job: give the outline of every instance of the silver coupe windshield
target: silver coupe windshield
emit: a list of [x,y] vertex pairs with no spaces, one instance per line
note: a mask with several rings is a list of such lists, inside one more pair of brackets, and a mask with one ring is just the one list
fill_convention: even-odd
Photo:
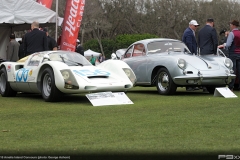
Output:
[[150,54],[158,53],[171,52],[183,52],[188,54],[192,54],[188,49],[185,44],[181,42],[167,41],[157,41],[150,43],[147,45],[149,55]]

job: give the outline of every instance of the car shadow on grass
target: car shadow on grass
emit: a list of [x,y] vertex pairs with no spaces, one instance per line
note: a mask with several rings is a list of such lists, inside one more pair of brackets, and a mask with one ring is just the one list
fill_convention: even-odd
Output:
[[[60,98],[62,99],[58,102],[69,102],[84,103],[90,103],[86,96],[84,95],[86,94],[65,94]],[[23,100],[31,99],[37,101],[44,101],[44,99],[43,99],[41,94],[25,93],[19,93],[15,96],[18,98],[25,99]]]
[[191,91],[186,91],[185,87],[179,87],[176,92],[175,94],[171,95],[159,95],[158,91],[156,90],[158,89],[152,88],[140,87],[136,90],[131,90],[126,93],[142,94],[147,94],[163,96],[212,96],[214,95],[208,92],[203,92],[203,90],[202,89]]

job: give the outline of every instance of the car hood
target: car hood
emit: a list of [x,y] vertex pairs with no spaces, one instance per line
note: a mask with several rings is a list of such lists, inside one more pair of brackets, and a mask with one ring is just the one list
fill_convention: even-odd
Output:
[[70,67],[73,72],[74,73],[75,73],[81,76],[86,77],[90,77],[107,76],[105,77],[111,76],[111,73],[108,71],[104,69],[96,67],[97,66],[83,66],[85,67],[77,66],[72,66],[74,67]]
[[120,81],[115,74],[111,72],[101,68],[99,68],[95,66],[83,66],[85,67],[78,66],[69,67],[71,68],[71,70],[77,79],[80,78],[80,79],[84,79],[89,82],[94,83],[116,83]]
[[216,56],[200,56],[186,55],[182,54],[180,55],[176,55],[175,58],[180,59],[180,58],[185,60],[187,63],[187,65],[191,65],[192,67],[197,69],[198,70],[210,70],[208,69],[215,70],[219,70],[220,68],[220,64],[215,60]]

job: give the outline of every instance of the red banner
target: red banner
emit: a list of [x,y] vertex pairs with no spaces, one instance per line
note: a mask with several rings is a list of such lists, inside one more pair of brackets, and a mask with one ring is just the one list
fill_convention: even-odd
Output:
[[75,51],[76,45],[76,40],[78,36],[78,32],[79,32],[83,14],[84,10],[85,0],[67,0],[66,5],[64,17],[62,32],[61,38],[60,49],[62,50]]
[[47,8],[51,9],[52,3],[53,0],[38,0],[36,1]]

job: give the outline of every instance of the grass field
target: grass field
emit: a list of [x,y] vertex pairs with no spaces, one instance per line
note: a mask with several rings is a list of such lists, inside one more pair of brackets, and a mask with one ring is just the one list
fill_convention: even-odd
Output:
[[[0,137],[1,141],[0,150],[0,154],[40,154],[42,153],[48,155],[52,154],[61,155],[102,153],[115,154],[121,153],[132,154],[144,153],[147,154],[162,154],[215,153],[227,154],[236,153],[240,154],[240,119],[238,115],[240,112],[240,102],[239,98],[235,98],[213,97],[213,95],[199,91],[190,92],[186,92],[184,88],[178,88],[178,92],[173,96],[164,96],[158,95],[155,87],[146,88],[140,87],[136,87],[126,94],[135,103],[130,105],[121,105],[93,107],[84,94],[65,96],[62,102],[54,103],[44,102],[40,95],[20,94],[13,98],[8,98],[0,97]],[[240,96],[240,92],[235,91],[236,96]]]

